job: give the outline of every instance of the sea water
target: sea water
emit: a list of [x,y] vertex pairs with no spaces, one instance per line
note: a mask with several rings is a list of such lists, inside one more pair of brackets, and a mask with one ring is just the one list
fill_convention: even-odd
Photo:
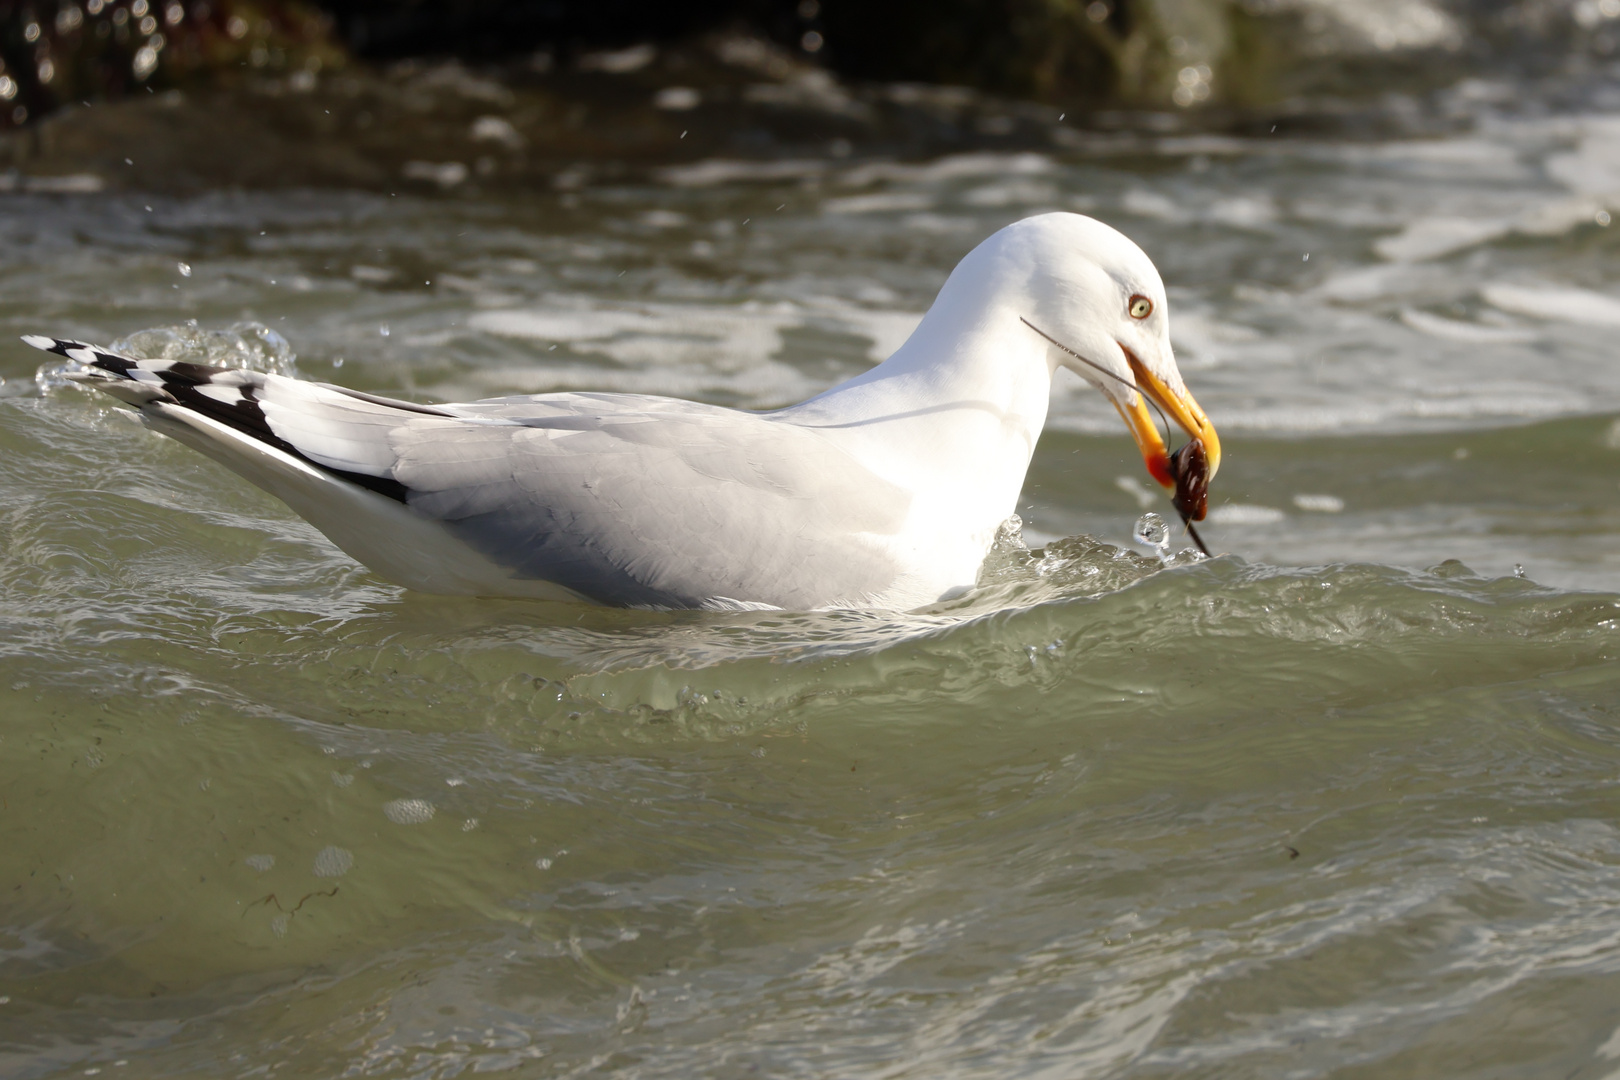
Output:
[[[5,194],[0,205],[0,537],[0,1075],[45,1076],[1031,1076],[1608,1076],[1620,1069],[1620,541],[1620,230],[1611,227],[1620,113],[1594,108],[1531,116],[1479,106],[1451,134],[1394,139],[1172,137],[1072,152],[721,169],[520,195],[209,191],[197,196]],[[1017,511],[973,594],[917,612],[642,612],[405,594],[354,564],[280,504],[97,396],[45,376],[22,332],[230,351],[313,378],[423,401],[569,389],[653,392],[757,409],[794,402],[864,369],[905,339],[956,260],[1000,225],[1051,208],[1098,215],[1139,241],[1164,272],[1180,370],[1224,439],[1203,536],[1216,557],[1138,555],[1132,526],[1147,510],[1175,520],[1104,398],[1065,373]]]

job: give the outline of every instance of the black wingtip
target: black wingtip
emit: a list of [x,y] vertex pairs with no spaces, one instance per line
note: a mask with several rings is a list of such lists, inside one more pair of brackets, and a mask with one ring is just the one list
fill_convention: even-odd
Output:
[[[94,345],[68,339],[59,339],[43,335],[23,335],[21,339],[31,346],[75,362],[116,374],[127,376],[130,371],[143,365],[139,360],[113,353]],[[170,364],[161,364],[165,367],[177,366]]]
[[22,335],[21,340],[33,347],[67,358],[69,349],[78,349],[88,347],[80,343],[41,335]]

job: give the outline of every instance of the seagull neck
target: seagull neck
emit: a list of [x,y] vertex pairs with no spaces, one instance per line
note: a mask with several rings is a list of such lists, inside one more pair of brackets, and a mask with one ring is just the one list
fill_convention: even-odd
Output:
[[1011,513],[1046,417],[1052,376],[1045,343],[1021,324],[1012,310],[981,312],[981,318],[940,317],[938,305],[903,347],[881,365],[802,404],[776,414],[782,420],[815,429],[882,476],[916,492],[926,505],[941,499],[952,522],[970,519],[987,544],[996,525]]
[[796,422],[819,427],[885,426],[916,417],[934,426],[948,425],[955,419],[978,421],[992,416],[997,423],[1038,434],[1044,423],[1053,373],[1046,343],[1024,326],[1013,309],[994,304],[979,311],[941,311],[937,304],[910,338],[886,362],[784,412]]

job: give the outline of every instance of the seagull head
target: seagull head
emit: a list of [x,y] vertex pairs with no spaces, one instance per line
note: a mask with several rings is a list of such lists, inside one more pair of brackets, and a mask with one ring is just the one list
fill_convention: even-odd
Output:
[[1004,257],[1019,268],[1022,332],[1046,338],[1048,366],[1068,368],[1095,386],[1115,405],[1137,444],[1151,475],[1166,488],[1176,485],[1168,454],[1151,412],[1149,402],[1206,448],[1210,477],[1217,471],[1222,453],[1216,431],[1186,387],[1176,364],[1169,333],[1169,312],[1163,283],[1152,261],[1133,241],[1108,225],[1080,214],[1048,213],[1020,221],[997,234]]

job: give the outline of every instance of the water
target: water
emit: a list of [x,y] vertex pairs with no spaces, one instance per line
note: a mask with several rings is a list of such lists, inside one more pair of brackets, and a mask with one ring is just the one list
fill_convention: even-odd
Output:
[[[571,190],[433,196],[322,191],[3,196],[0,376],[0,1073],[9,1076],[522,1075],[1609,1077],[1620,1062],[1620,370],[1613,347],[1620,231],[1599,222],[1620,194],[1620,104],[1525,115],[1473,84],[1455,91],[1456,133],[1406,141],[1098,137],[1061,154],[975,154],[914,163],[832,158],[764,168],[727,162]],[[355,566],[277,503],[94,396],[45,377],[16,333],[50,333],[241,350],[315,378],[423,400],[585,387],[678,394],[755,408],[791,402],[864,368],[905,336],[957,258],[1001,223],[1050,207],[1093,212],[1138,238],[1164,271],[1182,371],[1224,438],[1201,560],[1172,523],[1165,562],[1130,551],[1138,517],[1169,512],[1110,408],[1074,379],[1061,385],[1020,506],[973,595],[917,613],[649,613],[406,595]]]
[[1149,512],[1139,517],[1133,529],[1133,539],[1139,544],[1149,548],[1157,556],[1163,560],[1168,547],[1170,534],[1168,525],[1160,514]]

